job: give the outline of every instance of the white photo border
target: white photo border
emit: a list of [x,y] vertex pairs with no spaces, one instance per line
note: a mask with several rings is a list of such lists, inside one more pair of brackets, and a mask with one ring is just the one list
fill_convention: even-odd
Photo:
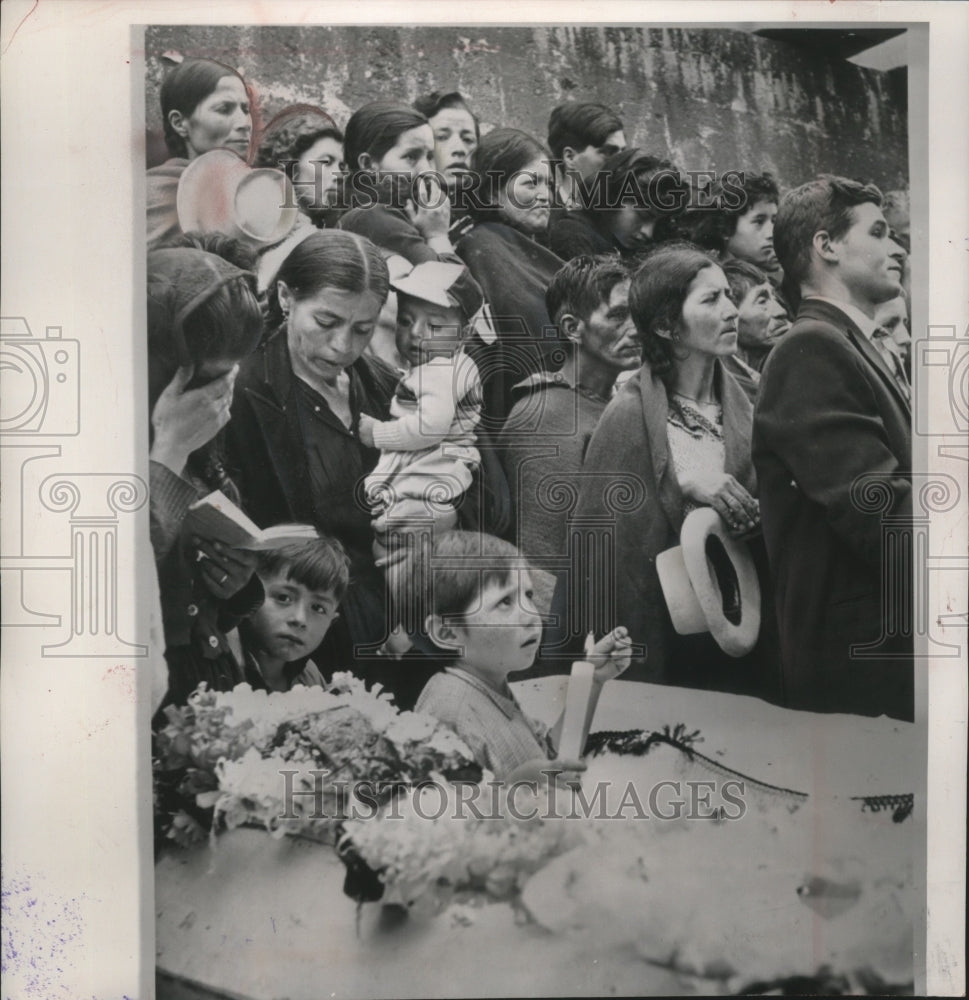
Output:
[[[147,482],[144,321],[144,246],[142,240],[144,76],[133,41],[145,24],[245,24],[270,15],[274,24],[430,24],[671,23],[715,27],[767,21],[785,25],[905,25],[911,29],[909,141],[913,221],[914,266],[929,278],[914,296],[913,338],[955,338],[951,349],[969,350],[969,270],[965,266],[969,228],[969,113],[969,6],[965,3],[604,3],[590,7],[572,0],[493,3],[479,10],[436,2],[377,2],[362,8],[333,2],[241,3],[229,0],[199,6],[173,0],[105,4],[87,0],[10,0],[3,4],[0,37],[3,115],[2,315],[25,318],[34,337],[57,341],[80,386],[79,414],[64,411],[61,432],[14,444],[4,456],[4,471],[17,467],[33,488],[47,488],[48,511],[68,509],[74,498],[54,478],[81,483],[81,499],[118,537],[117,617],[111,642],[83,658],[45,654],[64,634],[49,626],[5,628],[0,693],[5,938],[32,956],[33,972],[18,967],[16,983],[43,996],[151,996],[154,971],[148,672],[130,647],[150,641],[145,609],[147,516],[139,485]],[[959,995],[965,991],[964,943],[966,720],[966,630],[955,621],[950,640],[962,646],[962,658],[929,663],[929,693],[916,705],[916,719],[928,717],[928,812],[925,883],[930,903],[925,942],[926,980],[916,982],[916,993]],[[954,475],[965,492],[968,463],[958,458],[961,434],[944,379],[921,397],[925,470]],[[49,518],[30,519],[6,493],[3,526],[3,554],[70,552],[71,524],[58,522],[59,538],[49,537]],[[960,509],[933,516],[933,532],[947,538],[944,558],[965,559],[968,521]],[[930,592],[931,608],[959,615],[968,607],[965,580],[939,573]],[[70,589],[52,561],[44,576],[45,603],[26,591],[24,606],[44,604],[72,613]],[[912,115],[927,87],[928,120]],[[14,598],[4,593],[4,622]]]

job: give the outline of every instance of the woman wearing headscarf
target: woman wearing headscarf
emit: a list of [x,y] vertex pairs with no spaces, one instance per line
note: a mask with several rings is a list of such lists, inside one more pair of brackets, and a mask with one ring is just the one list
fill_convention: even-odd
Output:
[[244,80],[235,70],[209,59],[186,59],[168,73],[161,87],[161,107],[165,139],[171,158],[161,165],[148,170],[146,192],[147,220],[147,244],[150,249],[165,243],[180,233],[176,202],[179,179],[190,161],[213,149],[228,148],[246,161],[249,157],[252,134],[252,111],[250,94]]
[[253,289],[255,278],[214,254],[189,248],[150,251],[147,258],[149,406],[151,415],[149,463],[151,539],[158,573],[169,680],[168,700],[179,704],[204,680],[213,689],[228,689],[243,679],[224,633],[262,603],[263,595],[250,555],[186,533],[185,522],[190,504],[216,489],[238,502],[236,487],[226,472],[220,432],[228,420],[238,365],[256,346],[262,331],[262,314]]

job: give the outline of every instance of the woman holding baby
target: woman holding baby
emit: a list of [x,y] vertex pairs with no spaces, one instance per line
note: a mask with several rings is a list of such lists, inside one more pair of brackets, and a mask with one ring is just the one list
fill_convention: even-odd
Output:
[[411,707],[427,675],[414,669],[402,670],[382,654],[391,623],[384,569],[374,557],[373,509],[364,487],[381,454],[373,438],[373,423],[389,421],[399,373],[366,352],[391,285],[387,265],[375,244],[360,235],[339,230],[313,230],[289,252],[270,286],[270,334],[258,350],[243,364],[238,377],[226,441],[229,465],[241,491],[243,508],[261,528],[283,522],[308,522],[341,542],[351,561],[351,583],[337,620],[314,659],[324,671],[352,669],[369,680],[379,680],[395,694],[401,707]]

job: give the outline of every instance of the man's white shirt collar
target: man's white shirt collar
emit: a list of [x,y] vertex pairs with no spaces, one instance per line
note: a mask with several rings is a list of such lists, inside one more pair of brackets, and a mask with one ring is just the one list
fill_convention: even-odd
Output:
[[872,341],[874,332],[877,326],[876,322],[852,304],[818,295],[804,296],[804,301],[812,300],[825,302],[841,310],[860,330],[868,340]]
[[823,301],[841,310],[849,319],[853,321],[879,354],[891,374],[902,387],[904,393],[910,399],[910,389],[908,385],[908,378],[903,368],[898,349],[887,335],[879,341],[874,340],[874,331],[879,327],[875,320],[867,316],[856,306],[822,296],[812,295],[804,298]]

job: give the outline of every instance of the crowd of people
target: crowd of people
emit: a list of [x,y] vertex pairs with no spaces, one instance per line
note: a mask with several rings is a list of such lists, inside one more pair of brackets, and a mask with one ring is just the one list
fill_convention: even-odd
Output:
[[[450,724],[498,776],[530,774],[556,756],[556,733],[541,731],[522,714],[506,679],[521,670],[566,674],[575,658],[594,662],[596,689],[613,677],[752,695],[793,708],[913,718],[912,636],[893,626],[897,573],[910,573],[903,551],[883,544],[885,513],[904,520],[911,509],[907,235],[877,187],[826,174],[784,192],[766,171],[730,170],[705,183],[645,149],[627,147],[624,122],[604,104],[569,102],[550,111],[547,141],[510,126],[483,131],[468,101],[457,92],[365,104],[341,128],[323,108],[297,104],[254,131],[256,96],[235,69],[195,57],[171,68],[160,91],[168,161],[147,171],[151,528],[162,602],[169,703],[183,703],[198,684],[288,690],[348,668]],[[680,543],[688,517],[708,508],[756,571],[759,629],[748,650],[726,649],[710,631],[679,634],[657,560]],[[268,246],[227,231],[182,231],[179,186],[194,160],[226,149],[250,166],[281,171],[297,199],[298,221],[284,240]],[[191,505],[217,490],[263,529],[310,524],[314,537],[256,549],[236,548],[192,529]],[[726,615],[737,614],[735,570],[708,549]],[[859,500],[859,484],[871,479],[887,498],[878,506]]]

